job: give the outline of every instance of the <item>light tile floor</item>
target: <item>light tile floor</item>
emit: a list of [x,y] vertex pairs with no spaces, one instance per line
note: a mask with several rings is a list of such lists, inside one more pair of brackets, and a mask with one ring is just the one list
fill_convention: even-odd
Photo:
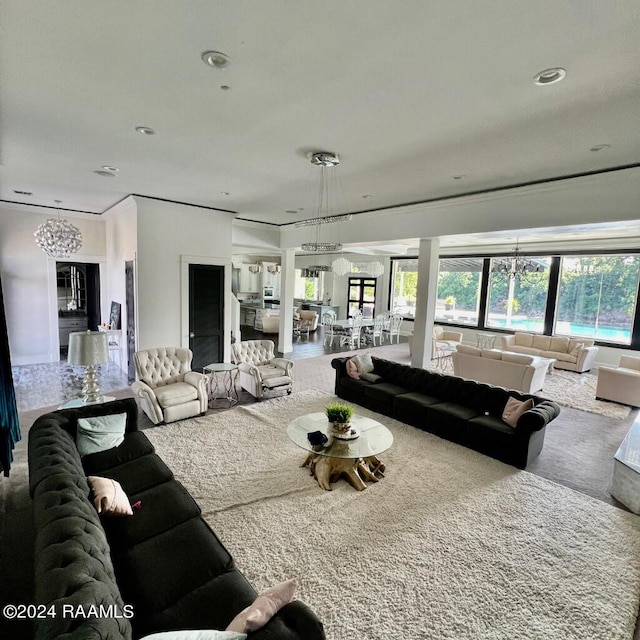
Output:
[[[12,367],[12,372],[18,412],[60,404],[72,399],[81,397],[85,371],[85,367],[69,365],[65,360],[60,362],[25,365]],[[101,393],[122,389],[129,386],[127,374],[112,364],[97,367],[98,375],[98,383]]]

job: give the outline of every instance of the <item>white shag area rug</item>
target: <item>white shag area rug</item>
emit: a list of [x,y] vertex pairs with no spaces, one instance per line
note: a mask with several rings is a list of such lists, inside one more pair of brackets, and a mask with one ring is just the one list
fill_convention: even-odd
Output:
[[630,413],[630,407],[616,403],[596,399],[596,389],[597,379],[595,375],[577,373],[559,369],[555,369],[553,375],[547,375],[544,384],[544,389],[536,395],[549,398],[564,406],[619,419],[625,419]]
[[377,640],[395,638],[410,640],[611,640],[632,638],[640,597],[640,518],[587,496],[359,407],[358,412],[381,420],[394,434],[394,446],[381,456],[387,465],[387,477],[359,493],[342,480],[325,493],[300,465],[307,455],[286,438],[287,423],[301,414],[319,411],[335,396],[312,390],[200,418],[145,430],[161,456],[202,507],[203,514],[257,591],[294,576],[298,577],[297,597],[310,605],[324,623],[328,640]]

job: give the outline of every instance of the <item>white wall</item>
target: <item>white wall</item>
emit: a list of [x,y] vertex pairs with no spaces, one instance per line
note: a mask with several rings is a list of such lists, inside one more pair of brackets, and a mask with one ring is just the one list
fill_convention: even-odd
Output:
[[[38,226],[49,218],[57,216],[55,210],[1,204],[0,209],[0,263],[12,365],[21,365],[55,361],[59,359],[55,270],[56,260],[46,256],[36,244],[33,234]],[[83,245],[80,251],[72,256],[69,261],[102,263],[106,260],[104,222],[89,215],[79,216],[63,213],[62,217],[67,218],[81,230],[83,237]]]
[[132,197],[128,197],[103,214],[105,222],[107,265],[107,306],[103,305],[102,318],[104,322],[108,321],[111,301],[119,302],[121,306],[121,316],[122,338],[120,347],[122,370],[127,372],[126,325],[127,314],[126,295],[125,266],[126,261],[134,261],[134,283],[135,283],[137,240],[137,206],[135,201]]
[[[170,345],[188,345],[188,327],[184,325],[188,310],[184,309],[184,293],[183,268],[186,262],[209,264],[213,263],[227,265],[225,283],[225,299],[231,300],[232,215],[210,210],[139,197],[134,197],[137,207],[137,310],[138,324],[137,349],[144,349]],[[225,354],[230,342],[230,305],[225,306]]]

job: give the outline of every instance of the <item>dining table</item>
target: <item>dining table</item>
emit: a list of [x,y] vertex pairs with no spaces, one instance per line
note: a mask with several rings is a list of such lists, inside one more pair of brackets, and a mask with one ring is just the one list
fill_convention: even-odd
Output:
[[[343,329],[349,329],[353,327],[353,318],[347,318],[349,319],[336,320],[332,323],[334,328]],[[361,327],[372,327],[374,324],[374,319],[372,318],[370,319],[363,319]]]

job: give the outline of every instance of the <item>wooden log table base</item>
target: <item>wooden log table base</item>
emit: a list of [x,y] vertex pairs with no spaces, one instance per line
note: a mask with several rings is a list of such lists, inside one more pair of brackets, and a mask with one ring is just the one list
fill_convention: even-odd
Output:
[[314,453],[310,453],[301,467],[309,467],[311,476],[315,477],[320,487],[325,490],[331,491],[331,484],[337,481],[343,476],[356,490],[361,491],[367,488],[366,482],[375,482],[384,477],[385,465],[378,457],[372,456],[361,458],[338,458],[319,455]]

